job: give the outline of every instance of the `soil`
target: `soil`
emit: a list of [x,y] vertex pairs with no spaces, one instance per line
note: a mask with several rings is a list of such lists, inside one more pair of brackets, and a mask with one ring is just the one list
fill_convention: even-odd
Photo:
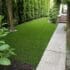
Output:
[[15,60],[11,62],[13,63],[9,66],[0,66],[0,70],[33,70],[33,68],[31,64],[21,63],[18,61]]

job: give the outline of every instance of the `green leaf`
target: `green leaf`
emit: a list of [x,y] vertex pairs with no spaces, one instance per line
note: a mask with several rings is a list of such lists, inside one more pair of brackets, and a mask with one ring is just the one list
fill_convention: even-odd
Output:
[[4,58],[0,58],[0,65],[11,65],[11,61],[7,58],[3,57]]
[[12,55],[16,55],[15,52],[11,51],[8,52]]
[[8,53],[11,55],[16,55],[14,51],[16,49],[12,48],[9,48],[8,52],[9,51]]
[[0,52],[0,56],[1,58],[4,54]]
[[0,15],[0,24],[1,22],[4,17],[5,16]]
[[0,44],[5,44],[5,41],[0,41]]
[[8,35],[9,32],[5,32],[5,33],[0,34],[0,37],[6,37],[4,36]]
[[3,51],[9,49],[11,47],[7,44],[2,45],[0,47],[0,51]]
[[9,31],[8,33],[8,29],[4,28],[0,29],[0,37],[4,37],[4,36],[8,35]]

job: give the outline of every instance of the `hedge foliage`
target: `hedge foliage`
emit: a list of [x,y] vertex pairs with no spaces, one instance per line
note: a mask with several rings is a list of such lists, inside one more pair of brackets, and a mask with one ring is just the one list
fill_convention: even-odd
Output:
[[[13,14],[15,22],[22,23],[23,22],[37,18],[47,16],[49,7],[50,5],[49,4],[50,0],[12,0],[13,8],[12,6],[13,12]],[[5,0],[0,0],[0,14],[4,14],[2,15],[6,16],[5,19],[7,18],[7,14],[6,7]],[[49,6],[48,7],[48,5],[49,5]]]
[[49,5],[48,7],[49,4],[47,4],[51,1],[49,0],[15,0],[17,1],[13,0],[14,2],[14,6],[15,4],[14,9],[15,13],[14,11],[15,18],[19,19],[18,20],[18,23],[20,23],[31,20],[33,19],[42,17],[47,16],[48,12]]
[[61,0],[54,0],[54,4],[53,7],[50,8],[48,16],[50,22],[55,23],[57,22],[58,15],[59,11],[59,7],[60,7]]
[[[13,8],[12,6],[13,12],[14,21],[15,23],[19,23],[19,24],[24,22],[27,21],[38,18],[48,16],[48,15],[50,12],[49,13],[50,9],[50,0],[12,0]],[[3,14],[5,16],[5,20],[7,20],[7,15],[8,17],[7,12],[5,1],[7,0],[0,0],[0,14]],[[57,9],[58,8],[61,1],[62,0],[54,0],[54,6],[56,7],[57,5]],[[53,7],[52,7],[53,9],[55,8]]]

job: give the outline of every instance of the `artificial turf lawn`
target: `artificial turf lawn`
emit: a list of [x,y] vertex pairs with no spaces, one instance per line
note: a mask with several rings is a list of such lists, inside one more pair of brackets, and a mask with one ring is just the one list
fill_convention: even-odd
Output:
[[24,63],[28,63],[34,65],[32,66],[36,67],[40,60],[46,47],[47,47],[49,41],[52,35],[52,34],[54,31],[56,27],[56,26],[57,25],[48,23],[46,18],[42,18],[34,20],[33,20],[22,24],[17,26],[16,28],[18,31],[11,33],[5,37],[5,41],[11,45],[11,47],[14,47],[15,49],[16,55],[17,53],[16,57],[17,59],[24,62]]

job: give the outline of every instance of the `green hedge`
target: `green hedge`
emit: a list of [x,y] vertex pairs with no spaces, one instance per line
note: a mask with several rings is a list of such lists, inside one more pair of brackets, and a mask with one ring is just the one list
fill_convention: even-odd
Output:
[[[47,8],[45,8],[46,4],[48,4],[47,1],[49,1],[49,0],[19,0],[16,2],[17,3],[18,13],[19,15],[18,16],[21,16],[19,17],[20,21],[23,21],[24,20],[24,21],[30,20],[35,18],[39,18],[40,17],[46,16],[46,13],[47,11],[46,10],[49,10]],[[19,14],[21,12],[21,14]],[[21,1],[21,2],[20,1]],[[45,3],[46,2],[46,3]],[[48,6],[47,6],[48,7]],[[20,18],[21,18],[21,19]],[[21,23],[21,22],[20,23]]]
[[50,22],[55,23],[57,22],[57,18],[59,13],[59,9],[61,1],[62,0],[54,0],[54,4],[52,8],[50,8],[48,17],[49,17]]
[[[14,20],[18,21],[17,22],[17,23],[21,23],[27,21],[37,18],[43,17],[48,15],[50,6],[50,0],[12,0],[13,8],[13,12]],[[6,17],[7,15],[6,9],[5,0],[2,1],[3,5],[2,4],[3,8],[2,11],[3,9],[3,13]],[[54,1],[57,2],[57,0]]]

